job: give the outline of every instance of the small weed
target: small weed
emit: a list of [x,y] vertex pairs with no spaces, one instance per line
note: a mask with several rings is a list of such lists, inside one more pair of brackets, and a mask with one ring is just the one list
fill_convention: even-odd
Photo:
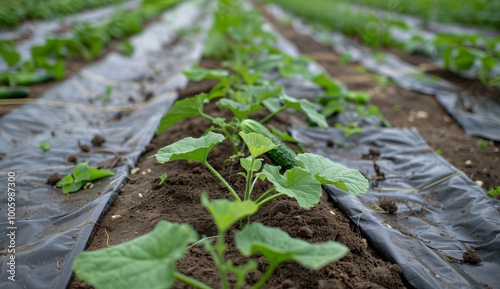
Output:
[[486,140],[482,139],[478,139],[476,143],[476,146],[482,149],[487,149],[489,146],[489,142]]
[[167,178],[167,173],[163,173],[159,178],[160,180],[159,184],[160,186],[163,185]]
[[488,191],[488,195],[490,195],[492,197],[496,198],[500,198],[500,186],[495,187],[497,188],[493,188]]
[[52,145],[51,144],[51,143],[47,141],[43,141],[39,143],[40,148],[45,152],[50,150]]
[[392,106],[392,110],[393,112],[397,112],[401,111],[401,106],[397,104]]

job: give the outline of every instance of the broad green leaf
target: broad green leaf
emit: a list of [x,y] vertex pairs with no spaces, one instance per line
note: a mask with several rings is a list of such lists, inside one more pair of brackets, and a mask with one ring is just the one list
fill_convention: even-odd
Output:
[[279,67],[284,64],[285,58],[286,56],[283,54],[273,54],[265,56],[254,59],[253,68],[259,71],[266,72],[272,71],[273,70]]
[[20,60],[20,56],[18,52],[16,50],[15,45],[13,41],[7,41],[3,40],[1,41],[0,42],[0,55],[4,60],[7,64],[7,65],[11,67],[16,65]]
[[296,158],[300,165],[305,169],[311,172],[318,180],[322,184],[331,184],[350,193],[350,194],[357,195],[361,193],[366,193],[368,186],[368,180],[357,170],[348,168],[343,165],[335,163],[325,157],[309,153],[298,154]]
[[90,174],[89,169],[88,162],[81,162],[77,164],[74,166],[73,171],[74,182],[90,181]]
[[347,91],[347,89],[339,83],[336,82],[324,74],[322,72],[312,79],[313,82],[325,89],[327,93],[332,94],[338,94],[343,93]]
[[105,177],[112,176],[114,176],[114,172],[108,169],[98,169],[89,167],[88,169],[90,176],[89,181],[91,181]]
[[43,141],[39,143],[40,148],[44,151],[48,151],[50,150],[52,146],[50,142],[46,141]]
[[294,75],[299,75],[304,76],[307,80],[315,76],[308,68],[310,61],[308,58],[302,57],[297,58],[288,56],[289,57],[285,58],[283,64],[279,67],[279,71],[282,76],[286,78],[290,78],[296,76]]
[[463,47],[459,47],[457,56],[456,56],[454,60],[454,64],[455,68],[461,71],[465,71],[470,69],[474,64],[476,57],[472,51],[468,49]]
[[263,101],[264,106],[271,112],[275,112],[281,109],[282,107],[282,105],[280,99],[277,97],[272,97],[274,98],[265,99],[267,100]]
[[46,69],[47,73],[52,73],[55,77],[57,79],[62,79],[66,76],[65,75],[66,70],[64,61],[60,60],[54,63],[50,64],[45,64],[44,67]]
[[213,218],[217,226],[219,232],[225,232],[231,226],[235,223],[243,218],[251,215],[255,213],[258,209],[258,205],[252,201],[231,201],[226,199],[222,199],[211,201],[209,201],[206,193],[202,193],[201,200],[203,206],[209,211]]
[[257,158],[258,156],[263,154],[277,147],[278,145],[273,143],[270,139],[260,134],[254,132],[246,133],[242,131],[239,134],[247,146],[253,158]]
[[237,102],[233,100],[225,98],[223,98],[218,101],[218,105],[227,108],[232,111],[235,116],[239,119],[241,120],[247,118],[250,114],[254,112],[262,109],[262,106],[258,104],[252,104],[241,102]]
[[189,80],[195,81],[197,82],[206,79],[214,79],[219,80],[225,78],[229,76],[229,72],[225,70],[221,69],[213,69],[197,68],[193,68],[188,70],[184,70],[183,73],[187,76]]
[[140,288],[157,289],[170,288],[175,282],[176,261],[183,257],[188,246],[197,240],[197,233],[188,225],[160,221],[153,231],[136,239],[111,248],[82,252],[76,258],[73,264],[73,268],[78,278],[93,285],[98,289],[104,288],[109,289],[119,289]]
[[66,185],[74,183],[74,179],[72,174],[68,174],[59,181],[56,184],[57,187],[62,187]]
[[222,143],[225,139],[223,135],[218,133],[208,132],[207,134],[199,138],[188,137],[178,141],[161,149],[154,155],[149,157],[150,158],[155,157],[158,163],[162,164],[170,161],[179,160],[183,160],[205,162],[208,154],[216,145]]
[[235,241],[238,248],[242,254],[248,257],[258,253],[263,255],[274,266],[287,261],[294,261],[309,269],[317,270],[331,263],[339,260],[349,252],[349,248],[340,243],[331,241],[319,243],[311,243],[298,239],[293,238],[287,233],[278,228],[267,227],[259,223],[253,223],[245,226],[243,230],[235,234]]
[[245,158],[240,158],[240,163],[243,168],[248,172],[253,171],[257,171],[261,168],[263,159],[258,158],[254,160],[253,166],[251,168],[251,162],[253,158],[252,156],[249,156]]
[[72,193],[77,192],[84,186],[84,182],[73,182],[73,183],[62,186],[62,193],[64,194],[68,194]]
[[160,123],[156,133],[158,135],[167,130],[171,126],[176,123],[180,121],[194,116],[198,116],[202,115],[203,111],[203,107],[206,101],[207,95],[203,93],[193,97],[178,101],[174,105],[166,115],[164,115],[160,121]]
[[302,168],[296,167],[285,171],[284,175],[280,175],[279,172],[280,167],[267,165],[266,163],[262,172],[267,178],[276,187],[276,191],[283,193],[288,196],[296,199],[300,206],[305,209],[310,209],[319,202],[322,194],[322,190],[320,182],[308,171]]
[[281,95],[283,88],[282,86],[267,82],[260,85],[242,85],[238,87],[242,90],[242,95],[249,99],[254,99],[260,103],[265,100],[274,97]]
[[327,122],[324,116],[316,110],[316,105],[309,101],[305,99],[301,99],[299,100],[289,96],[283,94],[282,99],[284,101],[287,108],[291,108],[306,114],[308,118],[319,126],[323,128],[328,128]]

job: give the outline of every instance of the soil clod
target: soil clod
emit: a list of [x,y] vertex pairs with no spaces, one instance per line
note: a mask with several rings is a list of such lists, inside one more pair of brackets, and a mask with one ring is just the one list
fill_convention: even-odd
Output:
[[91,150],[91,146],[87,144],[84,144],[79,141],[78,142],[78,146],[82,152],[90,152]]
[[394,214],[397,210],[397,204],[392,200],[386,199],[384,199],[380,201],[379,206],[381,208],[385,211],[390,214]]
[[102,144],[106,142],[106,138],[105,140],[104,136],[100,135],[95,135],[91,141],[92,145],[94,146],[98,146],[98,147],[102,145]]
[[71,154],[67,156],[67,161],[70,163],[77,163],[78,158],[77,155],[78,154]]
[[54,172],[52,175],[51,174],[47,180],[47,184],[51,185],[52,186],[56,185],[56,183],[60,181],[62,178],[62,177],[58,172]]
[[381,154],[380,150],[376,149],[374,149],[370,148],[367,154],[362,154],[362,159],[372,160],[377,159],[379,158]]
[[475,265],[477,265],[481,264],[482,260],[480,256],[473,250],[467,250],[463,255],[463,259],[464,263]]

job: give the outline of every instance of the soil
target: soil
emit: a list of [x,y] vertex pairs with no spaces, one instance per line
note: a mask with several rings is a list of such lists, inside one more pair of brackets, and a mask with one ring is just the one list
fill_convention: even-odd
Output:
[[[107,244],[115,246],[151,231],[159,220],[188,223],[202,236],[216,236],[216,229],[207,212],[200,204],[200,192],[208,192],[211,199],[230,197],[225,187],[201,164],[178,161],[159,166],[153,159],[146,159],[162,147],[187,136],[198,137],[211,125],[206,119],[192,118],[172,126],[167,132],[155,137],[145,150],[127,183],[121,190],[114,203],[97,227],[95,235],[90,242],[88,250],[104,249]],[[363,72],[358,65],[341,63],[341,57],[333,53],[329,47],[317,43],[310,38],[296,33],[290,28],[273,22],[276,28],[299,47],[302,53],[312,57],[331,75],[346,83],[349,89],[368,92],[372,97],[372,104],[376,105],[394,127],[416,127],[432,148],[441,151],[443,157],[485,188],[500,186],[500,172],[497,168],[500,163],[500,143],[490,142],[487,148],[478,147],[477,138],[466,135],[455,121],[441,107],[434,97],[404,90],[391,84],[382,86],[374,80],[373,74]],[[324,193],[321,202],[311,210],[303,210],[293,200],[282,198],[267,205],[251,218],[251,222],[260,222],[269,226],[279,227],[293,236],[312,242],[335,240],[344,244],[350,248],[350,253],[339,261],[331,264],[318,271],[307,270],[294,262],[280,265],[264,288],[407,288],[400,276],[401,268],[387,261],[370,245],[357,228]],[[177,263],[179,271],[217,288],[219,280],[211,258],[206,254],[201,246],[192,246],[183,259]],[[230,145],[224,142],[210,153],[208,161],[241,193],[244,189],[244,179],[236,173],[240,171],[238,164],[227,160],[231,153]],[[181,98],[207,91],[213,86],[213,82],[191,83],[181,94]],[[227,257],[239,265],[246,260],[235,249],[232,239],[236,227],[228,233],[228,246]],[[261,277],[268,264],[263,258],[255,257],[259,268],[247,278],[247,283],[252,284]],[[79,280],[74,280],[69,288],[93,288]],[[221,112],[213,105],[209,105],[205,113],[220,116]],[[286,116],[280,115],[275,122],[275,126],[286,127]],[[204,60],[200,65],[206,67],[218,67],[217,61]],[[371,151],[364,157],[375,161],[381,152]],[[159,185],[159,176],[165,172],[169,176],[163,185]],[[390,205],[383,210],[394,213],[394,201],[386,200]],[[267,189],[264,184],[257,187],[256,197]],[[179,282],[173,288],[189,288]]]

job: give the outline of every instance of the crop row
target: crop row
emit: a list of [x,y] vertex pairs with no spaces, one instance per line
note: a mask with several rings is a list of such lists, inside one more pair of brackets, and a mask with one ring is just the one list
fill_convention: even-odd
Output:
[[16,1],[5,1],[0,7],[0,28],[8,28],[16,26],[27,20],[44,20],[56,18],[62,16],[68,15],[87,9],[105,6],[116,3],[124,2],[126,0],[84,0],[80,1],[70,0],[52,0],[44,1],[22,0]]
[[[250,288],[262,288],[279,263],[294,261],[309,269],[319,269],[343,257],[349,250],[344,245],[331,241],[313,244],[291,237],[280,229],[249,222],[249,217],[270,202],[285,197],[295,199],[302,208],[309,209],[318,203],[322,194],[322,185],[329,184],[355,195],[366,192],[369,183],[359,171],[350,169],[321,156],[308,153],[295,153],[282,142],[293,140],[287,133],[271,128],[273,135],[265,125],[269,119],[286,110],[293,110],[302,114],[313,125],[327,129],[328,123],[325,116],[354,104],[360,112],[369,111],[368,96],[348,90],[321,71],[310,71],[308,58],[288,56],[279,49],[274,31],[267,30],[259,13],[243,8],[240,1],[220,0],[215,10],[213,26],[209,33],[204,52],[205,56],[221,58],[221,69],[193,68],[184,72],[191,81],[214,80],[218,83],[207,93],[203,93],[177,101],[160,121],[157,134],[165,132],[174,124],[193,117],[203,117],[213,124],[200,138],[186,137],[162,148],[150,157],[163,164],[179,160],[200,163],[220,181],[229,193],[227,199],[209,200],[209,194],[201,194],[201,204],[211,215],[218,231],[217,238],[200,238],[190,225],[161,221],[153,231],[134,240],[114,247],[80,254],[75,260],[73,267],[78,277],[98,288],[109,288],[112,283],[115,288],[170,288],[177,280],[196,288],[212,288],[207,285],[176,270],[176,264],[191,244],[202,244],[218,270],[221,288],[229,288],[228,275],[236,276],[234,288],[244,288],[247,274],[256,269],[257,263],[250,257],[259,253],[270,262],[261,279]],[[245,188],[240,192],[218,172],[210,162],[209,152],[223,142],[231,143],[233,154],[227,161],[239,162],[242,170],[236,174],[245,179]],[[316,97],[331,108],[318,112],[319,104],[287,95],[282,86],[271,80],[298,77],[316,84],[325,92]],[[226,259],[227,239],[231,227],[239,223],[239,231],[233,236],[235,245],[241,254],[249,258],[246,263],[237,265]],[[226,117],[208,115],[203,108],[210,103],[215,103]],[[256,183],[264,183],[267,190],[259,195],[255,192]],[[254,119],[256,112],[267,112],[267,116],[259,120]],[[269,156],[275,165],[264,163],[263,154]],[[161,176],[161,182],[165,182],[169,176]]]
[[[390,2],[382,0],[359,0],[355,2],[366,4],[364,5],[386,9],[388,8],[393,11],[397,11],[401,13],[422,17],[424,21],[428,22],[432,21],[437,22],[449,22],[463,24],[477,25],[491,28],[500,29],[500,2],[496,1],[480,1],[482,0],[466,1],[443,0],[437,1],[426,0],[396,1]],[[346,2],[351,1],[340,0]]]
[[264,2],[277,4],[301,17],[307,18],[310,22],[330,30],[338,30],[349,36],[357,37],[366,44],[375,49],[386,47],[394,47],[407,53],[417,53],[442,60],[444,68],[453,71],[464,73],[474,71],[478,78],[487,85],[493,86],[500,83],[498,72],[500,53],[497,46],[500,42],[500,37],[492,38],[477,34],[466,34],[462,35],[450,34],[437,34],[424,36],[423,32],[402,19],[397,19],[388,13],[377,13],[361,9],[355,9],[352,5],[325,0],[315,0],[306,2],[297,0],[268,0]]
[[[156,15],[180,2],[180,0],[149,0],[143,2],[138,9],[131,11],[120,10],[107,19],[97,23],[87,23],[77,25],[69,37],[59,37],[47,38],[44,44],[33,46],[31,50],[31,60],[21,63],[20,55],[16,50],[14,42],[10,41],[0,41],[0,54],[8,65],[12,67],[12,71],[0,74],[0,83],[13,87],[13,89],[4,88],[4,93],[0,94],[0,98],[19,97],[27,97],[30,91],[26,88],[17,86],[29,85],[44,81],[64,78],[66,73],[65,62],[70,57],[77,57],[84,61],[89,61],[95,59],[111,41],[124,39],[141,31],[144,24]],[[127,40],[118,46],[118,50],[125,55],[133,53],[133,48]],[[40,74],[40,70],[46,71]]]

